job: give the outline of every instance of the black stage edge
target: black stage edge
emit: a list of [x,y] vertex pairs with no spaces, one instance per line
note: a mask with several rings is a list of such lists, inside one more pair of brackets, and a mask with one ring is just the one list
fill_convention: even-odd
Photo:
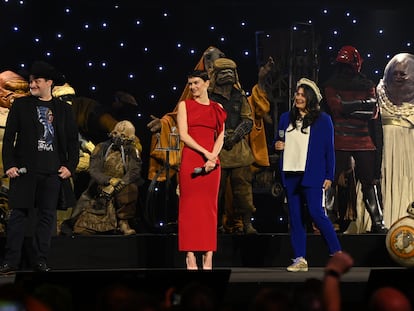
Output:
[[[185,268],[185,254],[178,251],[177,234],[138,234],[129,236],[115,235],[67,236],[57,236],[53,238],[49,262],[50,266],[56,269],[125,269],[148,268],[162,268],[166,269]],[[279,233],[275,234],[262,234],[247,236],[220,234],[218,238],[218,249],[214,256],[213,265],[217,268],[244,267],[285,267],[291,263],[292,253],[289,234]],[[367,234],[356,234],[358,235],[342,234],[338,235],[344,250],[348,252],[353,256],[356,267],[398,267],[399,265],[392,260],[387,251],[385,242],[386,234]],[[307,259],[310,267],[323,267],[328,259],[328,251],[321,235],[308,234],[307,245]],[[3,252],[5,237],[0,237],[0,252]],[[27,259],[22,268],[28,263]],[[28,246],[30,240],[25,242]]]

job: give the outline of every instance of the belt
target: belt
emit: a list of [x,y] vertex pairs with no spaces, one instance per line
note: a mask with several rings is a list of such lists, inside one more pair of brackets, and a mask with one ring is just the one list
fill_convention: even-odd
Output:
[[383,118],[382,120],[382,124],[386,126],[387,125],[391,125],[403,127],[408,128],[414,128],[414,125],[408,121],[404,119],[387,118]]

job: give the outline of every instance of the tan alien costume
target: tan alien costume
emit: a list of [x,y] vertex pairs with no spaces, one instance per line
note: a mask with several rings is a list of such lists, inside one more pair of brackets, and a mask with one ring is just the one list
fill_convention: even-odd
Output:
[[[21,97],[30,95],[28,82],[23,77],[12,71],[5,71],[0,73],[0,158],[2,149],[4,129],[9,111],[14,99]],[[4,232],[5,226],[9,213],[7,193],[9,182],[8,178],[2,178],[1,182],[0,199],[0,235]],[[2,158],[0,160],[0,169],[1,175],[4,175]]]

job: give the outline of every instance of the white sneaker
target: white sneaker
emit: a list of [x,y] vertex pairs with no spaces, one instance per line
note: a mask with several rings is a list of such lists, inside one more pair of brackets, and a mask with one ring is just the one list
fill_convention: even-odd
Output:
[[287,267],[287,271],[294,272],[304,272],[308,271],[308,264],[305,258],[301,257],[300,257],[293,259],[293,264]]

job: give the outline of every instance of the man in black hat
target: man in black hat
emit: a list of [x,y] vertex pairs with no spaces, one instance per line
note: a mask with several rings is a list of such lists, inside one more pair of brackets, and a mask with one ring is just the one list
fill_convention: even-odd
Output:
[[37,213],[37,221],[34,227],[32,247],[30,254],[34,271],[43,272],[51,271],[46,262],[50,248],[52,234],[56,221],[56,213],[61,185],[67,182],[74,172],[79,160],[78,135],[78,129],[70,105],[52,96],[52,89],[54,85],[64,83],[64,78],[49,64],[39,60],[32,65],[29,78],[30,96],[19,98],[14,101],[8,115],[3,141],[2,157],[5,174],[10,178],[10,185],[8,194],[11,213],[7,226],[5,252],[3,263],[0,267],[0,274],[7,274],[12,273],[19,269],[25,232],[25,223],[35,208]]

